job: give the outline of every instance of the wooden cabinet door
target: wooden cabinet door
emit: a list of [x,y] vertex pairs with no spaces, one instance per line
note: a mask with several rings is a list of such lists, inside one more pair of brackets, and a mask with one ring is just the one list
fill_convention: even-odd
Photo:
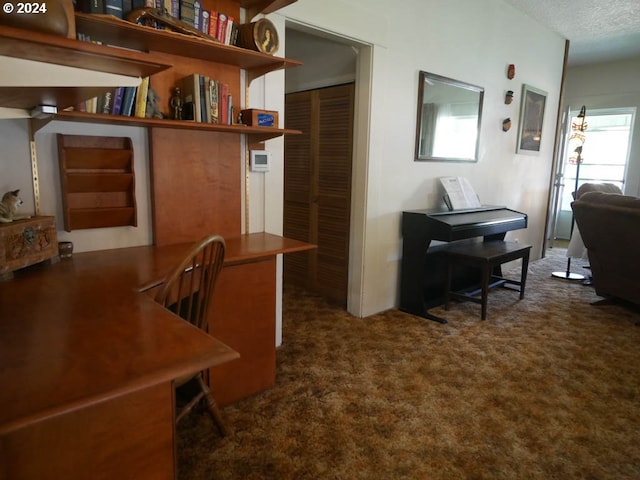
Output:
[[305,287],[341,304],[346,305],[348,277],[353,127],[354,83],[286,95],[285,118],[285,127],[301,130],[304,134],[285,137],[284,236],[316,244],[317,250],[287,255],[284,260],[285,281]]

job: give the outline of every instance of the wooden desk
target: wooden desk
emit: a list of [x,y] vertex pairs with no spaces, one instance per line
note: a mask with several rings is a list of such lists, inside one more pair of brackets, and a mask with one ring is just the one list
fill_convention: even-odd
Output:
[[[184,244],[161,247],[140,247],[75,254],[72,260],[19,271],[12,280],[0,284],[0,479],[111,479],[116,478],[175,479],[173,378],[208,367],[218,367],[237,358],[237,353],[228,346],[169,313],[143,293],[159,283],[164,274],[189,247]],[[265,234],[256,234],[228,240],[227,266],[220,278],[220,286],[235,287],[238,276],[227,272],[258,265],[270,271],[277,253],[306,249],[312,246]],[[231,321],[236,330],[246,327],[237,318]],[[275,352],[275,340],[272,336],[261,341],[265,345],[270,343]],[[233,300],[221,299],[224,308]],[[268,316],[273,321],[275,309]]]

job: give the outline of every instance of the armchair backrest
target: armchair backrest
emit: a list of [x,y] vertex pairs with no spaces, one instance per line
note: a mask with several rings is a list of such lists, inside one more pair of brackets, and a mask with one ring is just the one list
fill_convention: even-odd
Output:
[[617,297],[640,304],[640,249],[637,242],[640,237],[640,198],[617,194],[598,192],[587,192],[572,203],[573,212],[585,246],[587,250],[597,295]]

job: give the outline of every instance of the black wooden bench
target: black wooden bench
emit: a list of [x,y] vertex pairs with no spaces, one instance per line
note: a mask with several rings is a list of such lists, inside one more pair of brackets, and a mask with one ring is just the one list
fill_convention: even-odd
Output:
[[[524,298],[526,280],[530,251],[533,246],[518,243],[502,241],[489,241],[485,242],[450,244],[446,250],[448,266],[445,295],[445,310],[449,310],[449,303],[452,298],[465,301],[470,301],[481,304],[481,319],[485,321],[487,314],[487,303],[488,293],[491,288],[508,284],[517,286],[520,294],[520,299]],[[472,266],[481,268],[481,281],[480,286],[470,290],[452,291],[451,286],[453,275],[453,269],[459,265]],[[500,265],[518,259],[522,259],[522,267],[519,281],[502,277]]]

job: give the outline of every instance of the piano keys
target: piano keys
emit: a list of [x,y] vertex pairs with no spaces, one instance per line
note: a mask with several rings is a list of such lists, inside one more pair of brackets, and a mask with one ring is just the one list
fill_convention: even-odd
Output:
[[[443,304],[447,266],[445,250],[449,242],[459,243],[477,241],[480,236],[486,241],[495,240],[503,240],[508,231],[527,228],[528,215],[505,207],[493,206],[484,206],[476,209],[451,211],[416,210],[403,212],[402,221],[403,249],[401,267],[400,310],[442,323],[447,321],[429,313],[429,309]],[[457,272],[453,279],[453,288],[457,291],[480,282],[478,272],[473,271]],[[431,246],[432,241],[447,242]]]

